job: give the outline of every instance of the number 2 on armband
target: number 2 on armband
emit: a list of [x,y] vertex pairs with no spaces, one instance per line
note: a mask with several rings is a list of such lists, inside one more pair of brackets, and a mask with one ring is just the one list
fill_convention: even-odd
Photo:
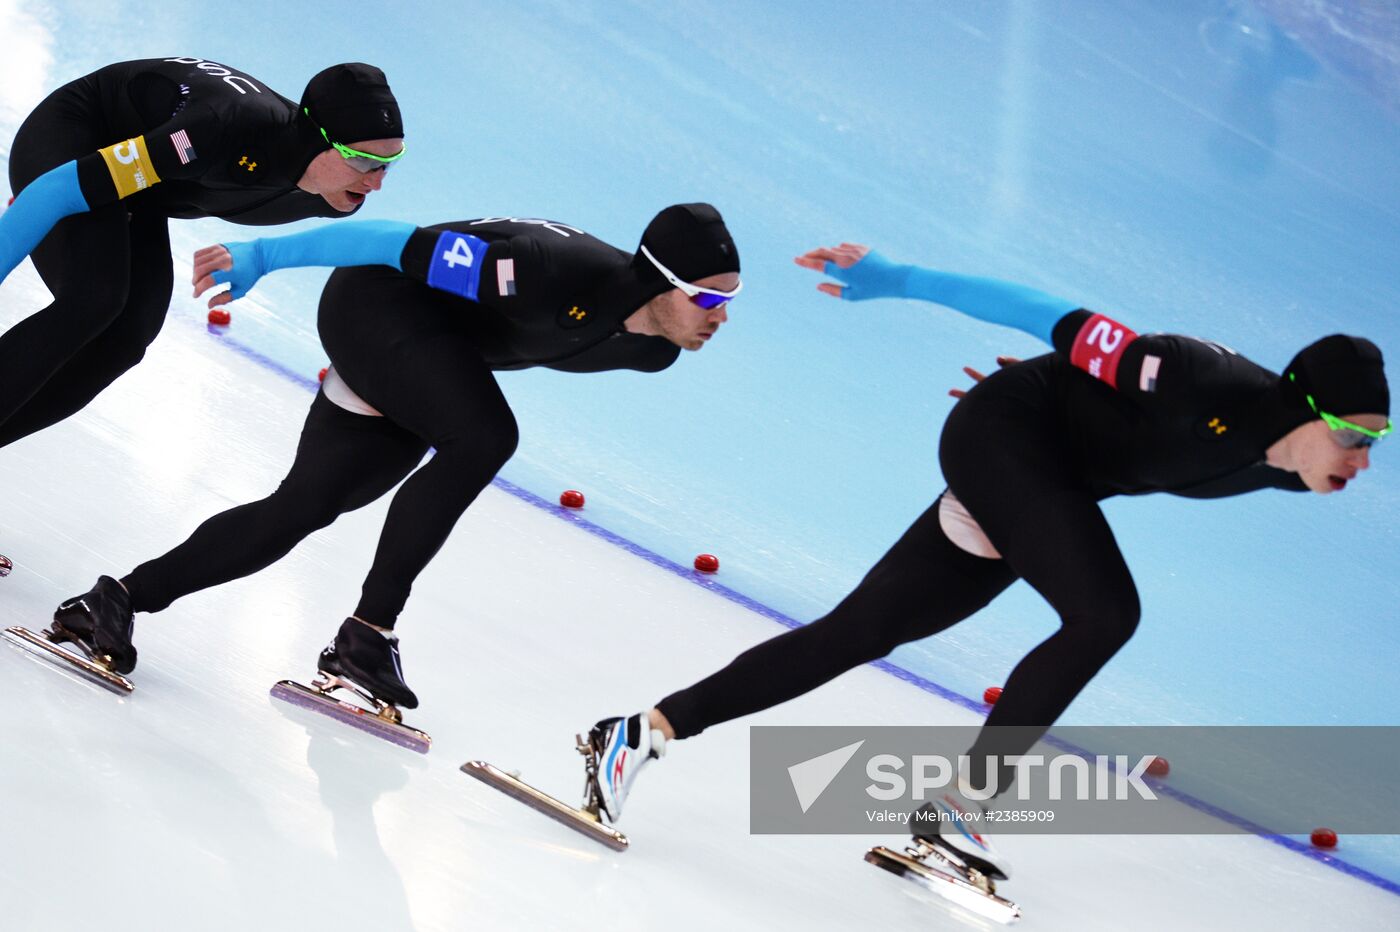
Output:
[[442,260],[451,268],[455,268],[459,265],[469,268],[473,265],[474,259],[471,249],[466,238],[459,236],[453,239],[451,249],[442,253]]
[[1093,325],[1085,341],[1088,345],[1093,346],[1096,342],[1105,354],[1113,354],[1118,348],[1124,338],[1124,328],[1115,326],[1112,322],[1102,319]]

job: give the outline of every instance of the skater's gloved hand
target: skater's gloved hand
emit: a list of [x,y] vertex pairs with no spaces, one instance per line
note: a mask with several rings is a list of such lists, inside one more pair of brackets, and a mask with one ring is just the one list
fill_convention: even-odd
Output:
[[[969,366],[963,366],[962,371],[972,379],[974,383],[979,383],[986,378],[985,374]],[[996,362],[1000,368],[1005,368],[1020,362],[1018,358],[1006,356],[996,356]],[[966,389],[952,388],[947,393],[953,397],[961,400],[966,394]]]
[[892,262],[868,247],[860,244],[843,243],[837,247],[820,247],[795,258],[795,262],[802,267],[822,272],[840,281],[843,285],[825,282],[818,285],[819,290],[832,296],[849,300],[865,300],[874,298],[903,296],[911,267]]
[[255,240],[250,242],[237,242],[206,247],[197,251],[194,256],[193,281],[195,298],[217,284],[231,284],[231,289],[212,296],[207,305],[211,309],[245,296],[266,271],[261,248],[261,241]]

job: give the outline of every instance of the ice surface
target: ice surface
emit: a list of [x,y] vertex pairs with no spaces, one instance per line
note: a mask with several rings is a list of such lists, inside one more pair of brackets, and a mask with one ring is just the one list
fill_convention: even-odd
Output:
[[[311,675],[317,651],[355,601],[384,510],[383,502],[348,516],[260,575],[185,599],[162,614],[138,618],[136,691],[128,700],[58,674],[7,645],[0,649],[0,801],[0,926],[20,930],[300,927],[313,923],[349,929],[620,929],[977,927],[977,920],[862,862],[866,846],[902,842],[898,835],[789,837],[748,835],[747,724],[971,723],[975,714],[867,666],[804,698],[676,745],[639,782],[622,825],[633,849],[614,854],[458,772],[464,760],[485,758],[569,800],[582,779],[572,734],[599,717],[638,710],[782,629],[774,623],[494,488],[476,503],[419,583],[400,625],[406,674],[424,704],[406,719],[435,738],[425,758],[267,697],[276,679]],[[7,622],[39,626],[60,600],[173,545],[207,513],[266,493],[285,471],[310,394],[184,320],[173,320],[143,363],[77,418],[6,449],[0,468],[6,498],[3,543],[17,567],[0,585]],[[1378,928],[1400,926],[1400,897],[1255,837],[1006,838],[1017,876],[1002,889],[1023,905],[1025,928]],[[0,302],[36,299],[28,267],[0,288]]]
[[[848,306],[824,299],[790,256],[827,239],[867,239],[901,259],[1018,279],[1120,314],[1139,327],[1210,335],[1278,367],[1307,339],[1337,330],[1370,334],[1394,357],[1400,336],[1400,130],[1396,123],[1395,12],[1324,2],[1016,0],[716,3],[542,0],[486,5],[424,0],[408,16],[346,15],[343,0],[305,0],[289,27],[284,2],[245,0],[235,28],[210,29],[227,7],[198,1],[169,16],[126,2],[0,0],[0,155],[23,115],[52,87],[115,59],[192,53],[241,66],[293,97],[311,71],[335,60],[372,60],[386,69],[406,108],[412,151],[362,213],[427,223],[500,211],[561,217],[626,246],[659,205],[705,197],[724,209],[742,249],[747,288],[721,338],[661,376],[503,375],[525,437],[506,476],[542,494],[583,486],[593,519],[681,563],[702,549],[722,555],[725,583],[798,619],[826,611],[938,492],[936,438],[960,364],[1037,349],[1030,340],[907,301]],[[323,914],[346,927],[761,925],[856,926],[888,918],[940,922],[907,890],[858,861],[866,839],[750,839],[745,833],[745,722],[678,746],[641,788],[624,826],[637,846],[619,861],[456,773],[462,759],[485,756],[569,795],[579,781],[571,734],[600,714],[631,710],[708,671],[777,627],[495,491],[478,504],[420,585],[403,624],[409,671],[437,746],[426,762],[270,702],[266,688],[284,676],[306,677],[367,568],[381,510],[351,516],[257,578],[188,600],[141,626],[138,694],[125,702],[65,680],[0,644],[0,685],[11,711],[0,726],[1,928],[71,928],[102,917],[118,928],[290,926]],[[1075,722],[1395,723],[1400,504],[1395,464],[1381,447],[1373,472],[1329,500],[1269,493],[1214,504],[1155,497],[1107,505],[1144,597],[1142,630],[1068,712]],[[146,363],[74,421],[0,452],[0,548],[20,563],[0,587],[9,622],[40,626],[56,601],[173,545],[207,513],[267,493],[289,462],[307,395],[203,334],[202,312],[177,289],[170,322]],[[1018,875],[1008,888],[1035,926],[1390,927],[1396,898],[1264,841],[1013,839]],[[1036,595],[1018,586],[976,618],[895,658],[964,696],[977,696],[1055,624]],[[324,271],[273,276],[235,310],[234,335],[307,381],[323,363],[312,315]],[[971,714],[867,669],[755,722],[940,722]],[[1400,879],[1400,838],[1344,838],[1339,856]],[[641,667],[609,678],[585,675],[578,665],[628,635]],[[0,326],[43,304],[28,270],[0,287]],[[177,252],[248,233],[212,221],[172,225]]]

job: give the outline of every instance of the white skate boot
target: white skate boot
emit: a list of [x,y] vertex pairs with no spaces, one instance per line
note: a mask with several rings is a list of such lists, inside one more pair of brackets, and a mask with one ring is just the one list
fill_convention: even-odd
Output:
[[937,846],[945,858],[970,873],[975,872],[988,881],[988,887],[992,889],[995,881],[1010,879],[1010,869],[1008,860],[999,853],[984,833],[987,808],[983,803],[969,798],[958,789],[950,788],[940,796],[917,811],[913,818],[915,842]]
[[935,893],[969,910],[1002,923],[1010,923],[1018,920],[1022,912],[1016,904],[997,895],[995,883],[1010,877],[1007,859],[997,851],[984,833],[986,805],[970,798],[959,788],[950,788],[933,801],[916,810],[911,819],[914,841],[901,853],[879,845],[869,850],[864,859],[894,873],[917,881]]
[[588,738],[589,747],[585,791],[584,810],[602,811],[613,824],[620,818],[626,798],[637,776],[648,763],[664,754],[666,740],[662,732],[650,728],[646,713],[640,713],[624,719],[619,717],[602,720],[591,729]]
[[521,779],[519,774],[505,771],[485,761],[473,760],[462,765],[461,770],[547,816],[617,851],[626,851],[630,840],[610,824],[620,816],[624,802],[638,773],[650,761],[664,753],[665,739],[661,732],[650,730],[646,712],[628,717],[605,719],[593,727],[586,736],[576,735],[576,750],[585,757],[585,787],[582,807],[574,808]]

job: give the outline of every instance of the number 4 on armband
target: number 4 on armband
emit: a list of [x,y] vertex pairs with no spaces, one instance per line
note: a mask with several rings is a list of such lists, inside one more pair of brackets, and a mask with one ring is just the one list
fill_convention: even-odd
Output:
[[437,239],[428,271],[428,283],[431,287],[454,293],[473,301],[477,300],[480,277],[480,268],[488,247],[487,242],[475,236],[444,230]]
[[466,237],[457,236],[452,240],[451,249],[442,253],[442,260],[451,268],[455,268],[460,265],[470,268],[474,263],[474,255]]

